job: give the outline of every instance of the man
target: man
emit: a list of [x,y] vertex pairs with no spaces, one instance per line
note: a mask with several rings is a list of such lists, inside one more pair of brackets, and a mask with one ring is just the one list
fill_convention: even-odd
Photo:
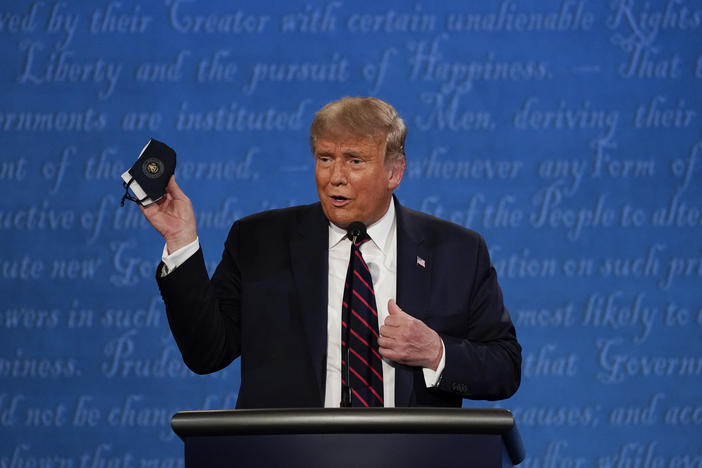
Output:
[[217,372],[241,355],[241,384],[237,408],[339,406],[342,392],[342,302],[351,243],[345,231],[354,220],[366,225],[370,239],[360,247],[359,256],[364,258],[372,278],[378,323],[377,353],[382,359],[381,394],[377,406],[460,406],[463,399],[505,399],[515,392],[520,383],[521,351],[482,237],[472,231],[402,207],[392,194],[402,180],[405,168],[405,124],[391,105],[374,98],[345,98],[325,106],[316,115],[310,130],[310,142],[314,158],[319,203],[256,214],[237,221],[230,230],[220,264],[210,281],[197,239],[195,218],[191,204],[172,177],[163,201],[141,208],[148,220],[165,238],[164,258],[157,275],[172,331],[186,363],[195,373]]

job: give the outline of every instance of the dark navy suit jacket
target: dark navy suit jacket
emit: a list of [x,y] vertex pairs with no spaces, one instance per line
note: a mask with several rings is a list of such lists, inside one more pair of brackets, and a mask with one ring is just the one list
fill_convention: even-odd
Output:
[[[166,307],[170,327],[186,364],[196,373],[209,373],[222,369],[241,355],[241,385],[236,408],[320,407],[324,405],[327,336],[328,223],[319,203],[260,213],[239,220],[231,228],[220,263],[210,281],[207,274],[201,250],[169,275],[157,278]],[[521,351],[482,237],[469,229],[402,207],[395,199],[397,219],[397,269],[396,302],[406,312],[421,320],[440,334],[445,346],[445,367],[438,388],[426,389],[421,368],[396,365],[395,406],[461,406],[462,398],[501,400],[513,394],[520,384]]]

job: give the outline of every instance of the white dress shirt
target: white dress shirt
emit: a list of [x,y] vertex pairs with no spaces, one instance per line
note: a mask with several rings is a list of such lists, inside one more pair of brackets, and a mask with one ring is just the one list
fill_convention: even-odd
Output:
[[[329,229],[329,251],[328,302],[327,329],[328,333],[327,348],[327,365],[324,407],[339,407],[341,399],[341,316],[344,285],[350,256],[351,242],[346,236],[347,231],[330,222]],[[382,218],[366,228],[370,239],[360,247],[361,253],[371,273],[377,308],[379,329],[388,315],[388,301],[396,298],[397,258],[397,230],[394,204],[391,200],[388,210]],[[394,361],[384,358],[382,363],[383,377],[384,407],[395,407],[395,376]],[[442,348],[442,359],[436,371],[424,368],[425,384],[429,387],[437,386],[445,361],[445,357]]]

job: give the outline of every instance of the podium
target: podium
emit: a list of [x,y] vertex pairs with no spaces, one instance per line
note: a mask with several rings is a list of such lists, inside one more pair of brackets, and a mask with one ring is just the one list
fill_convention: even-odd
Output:
[[185,468],[278,467],[326,468],[331,467],[384,467],[465,467],[490,468],[514,466],[524,459],[524,447],[510,411],[499,409],[418,408],[329,408],[325,409],[288,409],[184,411],[174,415],[171,422],[172,428],[185,443]]

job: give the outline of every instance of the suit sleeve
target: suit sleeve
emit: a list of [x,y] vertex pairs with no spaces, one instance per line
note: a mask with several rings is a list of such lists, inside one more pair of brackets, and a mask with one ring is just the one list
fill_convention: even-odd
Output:
[[498,283],[496,271],[492,266],[484,240],[480,236],[475,262],[475,268],[466,318],[468,322],[464,336],[455,336],[449,333],[439,333],[445,344],[446,362],[439,385],[440,390],[460,395],[465,398],[494,400],[508,398],[519,388],[521,376],[521,347],[516,338],[516,333],[508,312],[503,303],[502,293]]
[[204,374],[217,371],[225,367],[241,354],[241,341],[240,272],[237,260],[237,249],[238,227],[236,223],[230,231],[221,260],[211,280],[207,274],[202,248],[171,273],[162,278],[160,274],[161,264],[157,270],[156,278],[165,305],[170,328],[186,365],[195,373]]

